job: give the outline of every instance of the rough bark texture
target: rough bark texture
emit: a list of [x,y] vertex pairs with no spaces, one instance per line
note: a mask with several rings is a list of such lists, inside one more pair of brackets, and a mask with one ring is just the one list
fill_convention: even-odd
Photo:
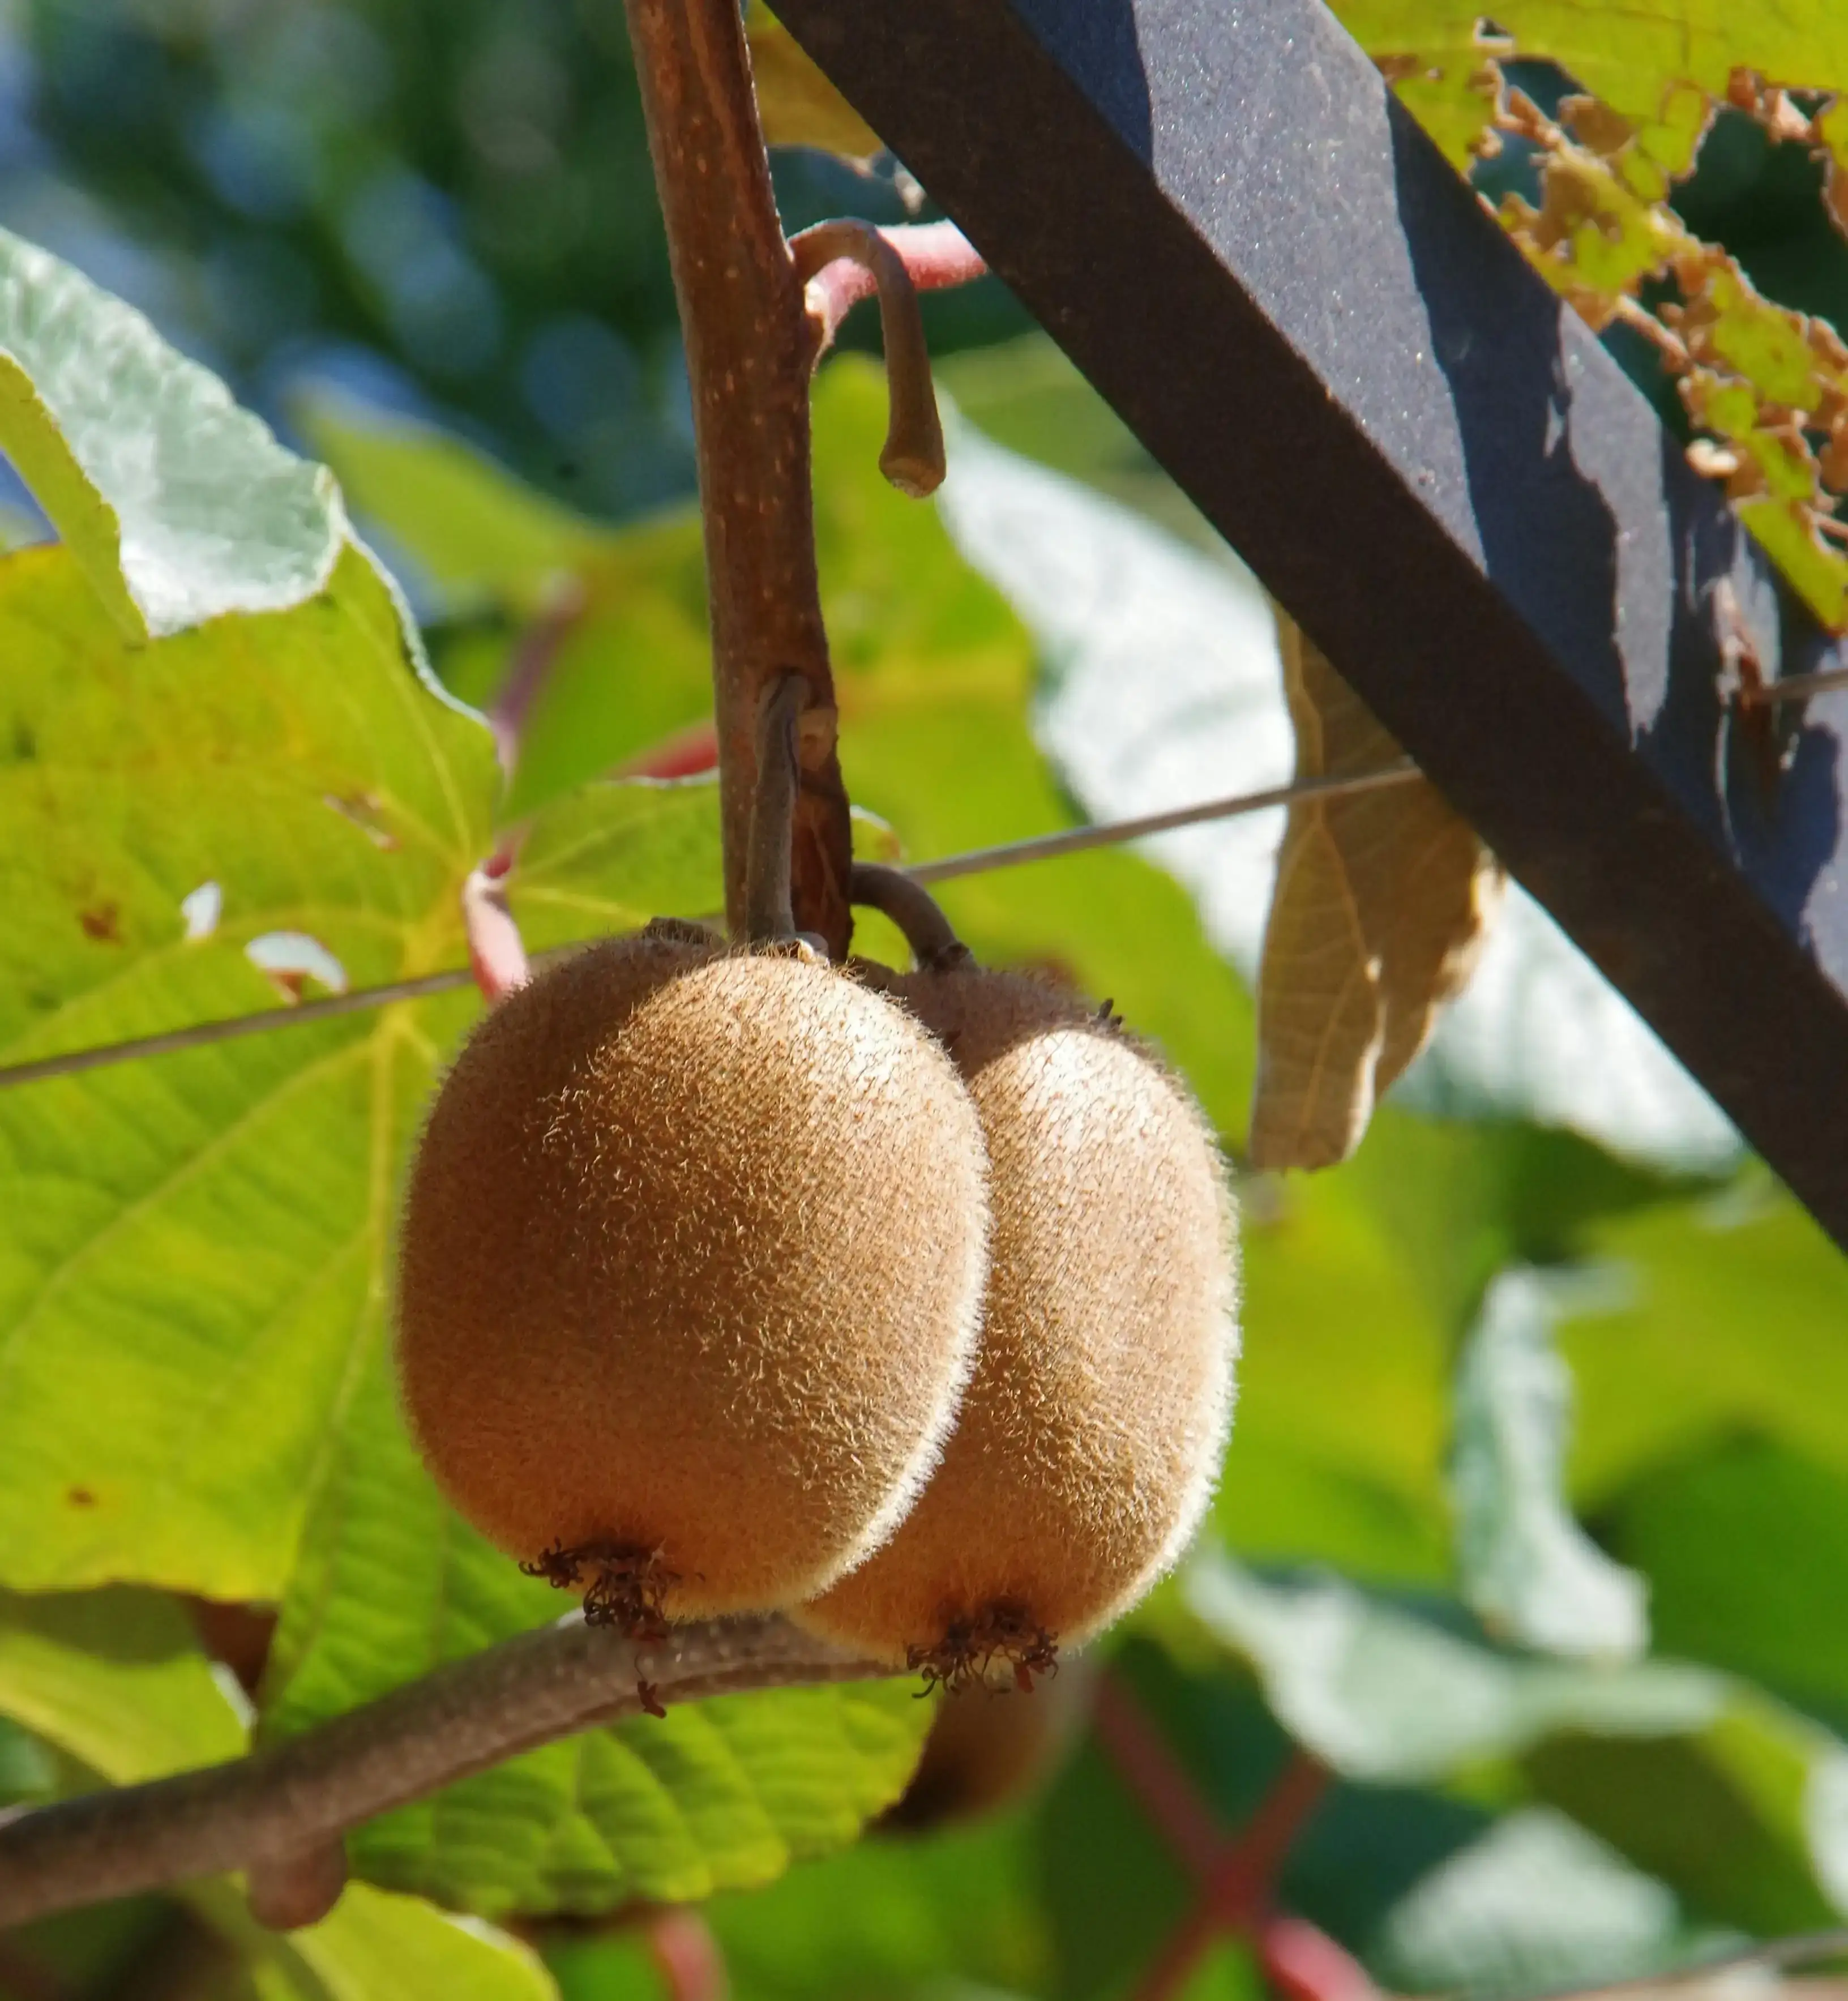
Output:
[[258,1884],[291,1883],[319,1857],[331,1867],[343,1830],[537,1745],[640,1711],[642,1686],[662,1705],[757,1690],[863,1679],[883,1670],[769,1617],[680,1627],[666,1641],[639,1643],[577,1620],[513,1637],[295,1737],[236,1761],[0,1817],[0,1930],[54,1912],[237,1868],[249,1871]]

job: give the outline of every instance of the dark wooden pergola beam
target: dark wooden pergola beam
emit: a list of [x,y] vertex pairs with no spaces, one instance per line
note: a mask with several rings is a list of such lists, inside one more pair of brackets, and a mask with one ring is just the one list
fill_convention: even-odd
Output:
[[1771,674],[1836,664],[1832,649],[1597,340],[1529,267],[1319,0],[777,0],[781,19],[1511,868],[1648,1019],[1839,1242],[1848,1246],[1848,893],[1843,889],[1845,694],[1780,709],[1786,765],[1773,778],[1721,694],[1724,639],[1744,633]]

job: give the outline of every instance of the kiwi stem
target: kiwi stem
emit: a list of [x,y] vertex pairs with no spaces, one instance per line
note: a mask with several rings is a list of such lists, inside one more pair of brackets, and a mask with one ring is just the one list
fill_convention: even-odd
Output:
[[855,863],[849,873],[849,897],[852,903],[880,910],[902,931],[921,970],[938,971],[972,962],[973,955],[956,934],[947,916],[924,887],[903,872],[876,864]]
[[801,675],[791,672],[772,684],[764,698],[757,741],[757,780],[748,844],[744,935],[753,944],[774,943],[792,938],[796,934],[792,895],[792,852],[794,819],[801,791],[796,729],[807,689]]
[[[830,265],[845,259],[865,269],[875,281],[879,297],[889,398],[889,432],[880,458],[881,469],[895,488],[912,497],[925,498],[941,485],[945,473],[945,448],[923,322],[910,271],[897,249],[872,224],[848,218],[819,223],[791,239],[789,247],[798,278],[805,287]],[[811,314],[820,346],[823,334],[830,333],[825,304]]]
[[625,0],[626,13],[684,336],[705,538],[719,745],[726,916],[734,936],[748,931],[746,898],[759,718],[765,688],[782,673],[797,671],[808,686],[802,787],[795,803],[791,877],[795,914],[804,931],[820,934],[835,956],[844,955],[851,928],[845,887],[851,857],[850,815],[834,746],[834,695],[816,576],[812,506],[809,392],[814,339],[797,274],[778,216],[737,0]]
[[642,1711],[642,1683],[662,1705],[757,1690],[876,1679],[890,1670],[801,1632],[780,1618],[753,1618],[677,1626],[666,1641],[639,1642],[576,1619],[521,1634],[455,1662],[292,1738],[273,1742],[244,1758],[135,1786],[106,1789],[0,1818],[0,1931],[53,1912],[233,1870],[294,1875],[317,1857],[332,1875],[332,1850],[342,1831],[529,1749]]

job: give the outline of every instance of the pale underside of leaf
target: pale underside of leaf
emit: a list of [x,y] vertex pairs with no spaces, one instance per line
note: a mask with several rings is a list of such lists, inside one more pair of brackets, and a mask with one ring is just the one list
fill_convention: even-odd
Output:
[[284,610],[311,598],[327,585],[346,538],[344,508],[331,474],[282,447],[259,419],[240,408],[218,378],[168,346],[144,316],[37,247],[0,231],[0,446],[31,488],[121,628],[134,639],[173,634],[225,613]]
[[[1501,872],[1471,829],[1424,783],[1347,799],[1303,802],[1290,809],[1259,972],[1258,1075],[1249,1148],[1252,1164],[1264,1170],[1324,1168],[1346,1157],[1358,1143],[1379,1097],[1425,1046],[1442,1007],[1466,984],[1502,885]],[[1295,624],[1279,613],[1286,694],[1296,740],[1298,778],[1354,775],[1396,762],[1401,750]]]

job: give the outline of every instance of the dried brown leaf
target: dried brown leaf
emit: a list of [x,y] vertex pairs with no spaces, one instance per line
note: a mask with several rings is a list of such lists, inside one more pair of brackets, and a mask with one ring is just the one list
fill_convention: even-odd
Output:
[[[1259,975],[1258,1075],[1249,1151],[1253,1166],[1268,1170],[1331,1166],[1358,1145],[1378,1097],[1424,1046],[1442,1007],[1467,983],[1502,884],[1502,872],[1475,834],[1429,785],[1418,783],[1350,798],[1300,802],[1289,811]],[[1279,613],[1286,688],[1297,743],[1297,777],[1348,776],[1380,768],[1402,757],[1401,748],[1293,622]]]

